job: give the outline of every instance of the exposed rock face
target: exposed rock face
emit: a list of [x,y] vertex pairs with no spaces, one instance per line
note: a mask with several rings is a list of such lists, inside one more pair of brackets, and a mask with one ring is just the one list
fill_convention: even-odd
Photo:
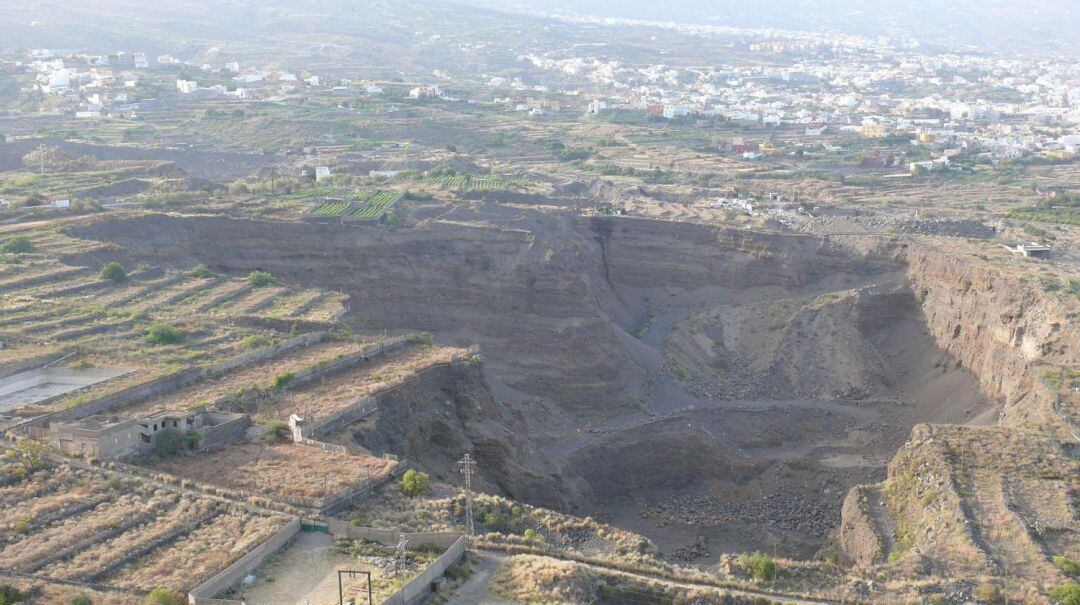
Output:
[[1076,355],[1080,348],[1080,325],[1059,300],[1030,278],[1026,282],[1017,275],[975,259],[944,254],[924,245],[913,245],[908,249],[909,277],[923,311],[927,325],[940,346],[950,352],[977,375],[983,391],[991,398],[1004,403],[1000,422],[1004,426],[1041,427],[1064,439],[1070,438],[1065,418],[1076,418],[1080,412],[1080,402],[1075,394],[1049,386],[1042,378],[1044,373],[1056,374],[1063,368],[1075,369]]
[[130,259],[187,266],[200,262],[221,270],[242,273],[258,268],[290,282],[324,286],[350,294],[350,320],[364,328],[429,330],[452,340],[481,343],[488,355],[490,371],[503,383],[515,390],[557,401],[560,405],[577,410],[618,407],[642,378],[621,353],[611,324],[593,302],[598,267],[588,248],[593,244],[576,236],[563,224],[542,240],[531,231],[435,223],[397,232],[330,225],[266,222],[205,217],[185,218],[156,215],[125,221],[102,222],[75,230],[82,235],[118,241]]
[[[454,462],[467,452],[472,452],[483,471],[481,475],[487,490],[507,494],[516,499],[556,509],[571,509],[580,498],[574,482],[568,482],[555,470],[558,466],[531,446],[522,423],[496,403],[484,380],[482,367],[472,362],[431,367],[403,384],[378,396],[378,413],[373,426],[358,425],[353,431],[353,440],[379,454],[390,453],[421,463],[431,472],[449,482],[459,483]],[[525,450],[533,452],[529,457],[522,456]]]
[[574,413],[609,413],[626,404],[642,386],[645,376],[620,344],[615,330],[629,330],[643,319],[646,299],[665,291],[692,291],[704,288],[743,288],[767,285],[798,287],[834,274],[866,272],[867,266],[815,237],[779,235],[650,220],[596,218],[591,220],[546,217],[524,225],[528,230],[430,222],[413,229],[392,232],[335,225],[267,222],[210,217],[149,216],[102,222],[72,228],[77,235],[120,243],[119,259],[189,266],[200,263],[237,274],[261,268],[286,281],[343,290],[350,295],[350,319],[363,327],[431,330],[450,340],[480,343],[488,354],[490,374],[516,392],[551,400]]
[[1066,302],[1013,266],[999,266],[979,259],[949,255],[918,242],[906,251],[907,273],[928,329],[938,344],[976,375],[982,392],[1003,405],[997,428],[919,426],[891,462],[887,479],[873,488],[881,493],[897,536],[887,535],[867,519],[865,510],[852,504],[867,487],[853,489],[844,507],[839,539],[847,558],[864,565],[876,562],[869,533],[876,530],[878,540],[898,539],[897,555],[912,563],[909,553],[917,548],[919,563],[913,570],[903,563],[898,568],[910,575],[933,573],[954,577],[1023,571],[1033,583],[1060,581],[1060,572],[1048,562],[1051,555],[1074,550],[1079,537],[1072,529],[1050,530],[1056,524],[1071,528],[1071,522],[1056,522],[1057,509],[1070,509],[1057,477],[1076,476],[1076,464],[1063,455],[1064,445],[1077,442],[1075,420],[1080,410],[1077,394],[1069,391],[1080,343],[1080,328]]
[[842,519],[839,534],[840,545],[846,559],[858,566],[864,566],[882,562],[885,556],[884,538],[876,527],[872,518],[865,508],[870,503],[866,502],[869,489],[864,486],[859,486],[849,491],[842,508]]
[[[881,477],[881,460],[857,459],[847,451],[809,465],[784,459],[823,449],[812,439],[771,430],[776,414],[746,419],[745,435],[761,434],[759,441],[716,444],[702,433],[686,432],[686,409],[732,398],[731,384],[744,396],[825,400],[832,408],[802,411],[781,421],[808,433],[814,418],[824,423],[812,433],[831,445],[846,440],[851,448],[897,447],[913,418],[891,398],[912,358],[924,361],[932,355],[923,328],[945,352],[933,367],[938,376],[955,371],[957,361],[974,372],[985,395],[1004,404],[1003,425],[1051,428],[1066,436],[1065,416],[1076,413],[1075,401],[1043,384],[1042,371],[1066,365],[1080,344],[1077,325],[1053,296],[977,260],[950,257],[920,243],[841,247],[813,235],[768,233],[684,223],[608,217],[586,218],[525,211],[508,220],[469,224],[428,221],[406,230],[157,215],[72,226],[75,235],[118,242],[118,260],[191,266],[199,262],[235,274],[263,268],[285,281],[342,290],[350,295],[350,320],[362,328],[430,330],[441,340],[482,345],[486,377],[476,368],[436,368],[387,397],[375,426],[357,432],[359,443],[416,460],[440,476],[456,478],[451,462],[470,450],[480,459],[486,487],[528,502],[575,511],[599,498],[652,489],[675,492],[703,478],[720,481],[762,470],[751,461],[756,450],[780,460],[758,492],[790,493],[787,475],[806,479],[806,494],[828,491],[836,511],[843,489]],[[910,476],[935,485],[932,531],[944,541],[964,522],[957,488],[939,483],[950,467],[933,457],[946,454],[926,439],[900,450],[880,491],[898,528],[923,523],[923,495],[902,498],[891,492]],[[849,498],[839,538],[848,558],[868,565],[889,556],[888,527]],[[679,370],[700,372],[714,395],[687,392],[693,376],[672,378]],[[735,413],[704,421],[714,436],[731,427]],[[964,570],[979,568],[978,544],[968,539]],[[649,469],[651,459],[680,459],[679,472]],[[606,427],[599,441],[575,435],[595,426]],[[776,300],[786,301],[781,323],[766,308]],[[655,404],[668,418],[643,415],[642,404]],[[887,354],[898,343],[909,343],[901,356]],[[810,506],[798,518],[823,516]],[[100,256],[70,261],[101,264]]]

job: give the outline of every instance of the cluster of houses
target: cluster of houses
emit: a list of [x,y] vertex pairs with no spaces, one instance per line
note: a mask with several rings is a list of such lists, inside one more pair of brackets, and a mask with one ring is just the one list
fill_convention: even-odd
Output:
[[[1073,129],[1080,123],[1080,73],[1067,61],[1034,62],[994,56],[957,54],[939,55],[894,45],[888,41],[840,36],[770,32],[768,40],[755,41],[749,33],[734,43],[750,51],[783,55],[789,61],[766,64],[721,64],[709,67],[677,68],[665,65],[627,65],[605,54],[585,55],[578,48],[521,54],[517,61],[549,76],[531,88],[571,96],[589,95],[588,114],[609,111],[640,111],[670,120],[689,117],[716,118],[747,125],[804,127],[808,138],[827,132],[849,132],[874,140],[898,135],[910,138],[914,145],[964,145],[965,152],[984,153],[994,162],[1014,160],[1029,156],[1068,160],[1079,153]],[[919,164],[916,169],[941,169],[949,165],[944,155]],[[524,90],[521,80],[500,79],[489,83]]]

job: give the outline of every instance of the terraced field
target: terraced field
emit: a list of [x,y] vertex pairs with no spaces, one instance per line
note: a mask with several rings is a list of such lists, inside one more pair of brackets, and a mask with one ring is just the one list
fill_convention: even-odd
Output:
[[332,414],[353,404],[362,398],[398,384],[419,372],[433,365],[449,362],[452,355],[461,350],[450,347],[413,345],[406,349],[385,355],[335,374],[303,387],[291,390],[284,396],[267,403],[257,411],[259,417],[283,420],[293,413],[299,413],[310,421]]
[[307,447],[289,443],[245,442],[193,455],[150,461],[145,464],[152,469],[205,483],[293,502],[322,499],[357,485],[368,479],[382,477],[391,471],[396,462],[366,453],[350,454]]
[[54,460],[30,446],[7,447],[0,460],[0,572],[27,574],[105,587],[144,589],[159,585],[184,591],[224,568],[285,525],[287,519],[283,516],[250,512],[236,505],[170,489],[129,478]]
[[321,216],[344,216],[365,219],[378,219],[390,208],[400,200],[404,194],[400,191],[387,191],[381,190],[370,193],[361,193],[357,201],[351,201],[337,200],[324,203],[314,208],[310,213]]
[[334,360],[362,349],[365,343],[350,341],[329,341],[297,349],[276,357],[176,391],[123,410],[125,416],[133,417],[147,415],[161,410],[184,409],[213,404],[237,395],[246,390],[264,390],[269,394],[279,377]]
[[[242,276],[196,276],[188,270],[140,265],[126,268],[125,280],[104,279],[98,272],[108,257],[108,251],[63,234],[62,229],[28,226],[21,229],[5,229],[0,240],[23,235],[31,241],[32,251],[9,256],[14,260],[0,265],[0,354],[0,368],[55,352],[56,356],[74,353],[62,362],[71,367],[115,367],[131,369],[129,375],[13,412],[23,418],[63,409],[194,364],[208,363],[239,355],[262,343],[285,340],[292,325],[279,320],[330,322],[344,313],[344,294],[280,285],[257,287]],[[176,330],[176,337],[162,341],[148,340],[147,333],[157,324]],[[66,264],[75,258],[90,265]]]
[[484,176],[475,176],[466,174],[439,178],[434,179],[434,182],[444,187],[469,191],[474,190],[482,191],[501,190],[524,186],[527,183],[525,179],[518,177]]

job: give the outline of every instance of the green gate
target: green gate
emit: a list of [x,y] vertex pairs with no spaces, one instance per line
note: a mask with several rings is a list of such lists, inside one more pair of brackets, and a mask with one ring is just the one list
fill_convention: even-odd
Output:
[[321,522],[314,520],[301,519],[301,531],[306,532],[320,532],[329,534],[330,531],[328,523]]

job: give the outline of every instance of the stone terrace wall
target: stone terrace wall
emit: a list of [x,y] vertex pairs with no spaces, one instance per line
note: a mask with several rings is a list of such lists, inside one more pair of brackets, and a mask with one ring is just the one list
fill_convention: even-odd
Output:
[[24,372],[41,367],[41,366],[56,362],[71,353],[71,351],[64,351],[41,355],[0,367],[0,379],[6,378]]
[[467,540],[465,536],[460,536],[446,551],[420,574],[405,585],[397,592],[383,601],[383,605],[412,605],[422,602],[425,597],[431,594],[430,587],[431,582],[443,575],[448,568],[459,560],[465,552]]
[[398,530],[356,526],[346,521],[339,519],[329,519],[328,524],[331,534],[336,538],[361,539],[379,543],[386,546],[396,546],[401,536],[407,540],[410,547],[417,547],[424,544],[434,544],[441,548],[450,548],[463,534],[459,532],[402,532]]
[[200,430],[202,437],[201,447],[205,449],[229,444],[241,437],[251,425],[250,417],[246,416],[242,416],[221,423],[211,427],[205,427]]
[[268,559],[287,545],[301,529],[301,522],[299,518],[293,518],[282,530],[249,552],[240,559],[189,592],[188,601],[190,605],[211,605],[217,603],[230,603],[234,601],[213,599],[213,597],[240,582],[242,578],[251,573]]

